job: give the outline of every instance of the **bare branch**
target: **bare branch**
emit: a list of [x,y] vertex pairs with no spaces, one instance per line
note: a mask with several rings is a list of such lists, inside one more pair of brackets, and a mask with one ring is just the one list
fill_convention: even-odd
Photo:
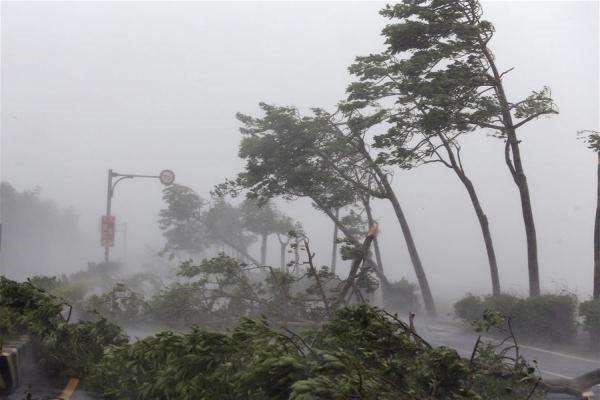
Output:
[[378,232],[378,227],[376,223],[369,230],[360,250],[355,257],[352,263],[349,275],[344,284],[340,292],[336,303],[337,305],[345,303],[346,298],[349,290],[353,287],[359,268],[366,256],[373,240],[376,236]]
[[320,277],[318,272],[314,266],[313,262],[313,258],[314,254],[312,254],[310,250],[309,245],[308,239],[304,238],[304,246],[308,257],[308,261],[311,272],[314,276],[317,288],[324,304],[324,307],[328,318],[332,317],[331,316],[331,312],[329,302],[327,298],[326,294],[321,283]]
[[560,393],[571,394],[580,398],[584,395],[582,394],[594,386],[600,383],[600,369],[595,370],[572,379],[557,379],[545,380],[540,383],[540,385],[546,392],[553,393]]
[[544,110],[546,111],[541,111],[534,114],[528,117],[514,125],[514,129],[518,129],[518,128],[534,119],[535,119],[543,115],[552,114],[557,114],[559,113],[553,110],[547,111],[549,110]]
[[512,67],[505,71],[500,74],[500,78],[502,78],[505,74],[510,73],[513,69],[514,71],[514,67]]

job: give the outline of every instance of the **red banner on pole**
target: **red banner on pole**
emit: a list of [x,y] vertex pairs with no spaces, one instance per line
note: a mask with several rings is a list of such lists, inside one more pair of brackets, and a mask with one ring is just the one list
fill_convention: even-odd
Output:
[[103,215],[101,221],[101,245],[104,247],[114,247],[115,229],[115,216],[109,216]]

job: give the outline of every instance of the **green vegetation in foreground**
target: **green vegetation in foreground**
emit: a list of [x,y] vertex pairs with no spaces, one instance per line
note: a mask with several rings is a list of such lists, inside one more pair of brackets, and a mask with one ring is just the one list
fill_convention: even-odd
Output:
[[[229,335],[196,328],[182,335],[166,331],[134,343],[128,343],[120,328],[104,320],[70,323],[62,316],[65,306],[61,300],[38,289],[29,282],[19,283],[1,277],[0,282],[0,309],[2,333],[30,333],[50,374],[78,376],[85,386],[111,399],[419,399],[472,399],[485,398],[504,399],[527,398],[538,381],[533,369],[521,359],[509,363],[490,347],[478,345],[472,360],[462,359],[455,350],[444,347],[433,348],[410,331],[405,324],[384,312],[366,304],[342,308],[318,329],[296,332],[270,325],[267,320],[242,319]],[[489,317],[483,324],[494,323]]]
[[107,346],[126,344],[128,340],[120,327],[100,317],[97,321],[82,321],[75,323],[70,323],[70,307],[59,298],[48,294],[29,282],[16,282],[0,276],[0,338],[23,334],[31,335],[40,368],[55,378],[71,376],[86,377],[92,372]]

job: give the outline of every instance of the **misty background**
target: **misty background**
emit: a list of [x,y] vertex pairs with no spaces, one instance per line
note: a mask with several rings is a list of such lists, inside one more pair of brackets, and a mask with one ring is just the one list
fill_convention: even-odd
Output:
[[[59,208],[75,208],[82,240],[73,240],[72,252],[45,259],[54,246],[51,240],[22,250],[40,257],[26,266],[13,267],[0,251],[0,273],[21,279],[33,273],[49,275],[81,269],[87,261],[101,261],[103,253],[99,237],[99,219],[105,210],[107,169],[123,173],[154,174],[165,168],[174,170],[177,183],[191,187],[206,199],[214,185],[234,176],[243,166],[237,155],[240,137],[235,112],[256,115],[259,101],[281,105],[294,105],[303,110],[318,106],[331,110],[343,97],[350,79],[347,69],[355,57],[384,49],[380,32],[387,21],[377,14],[384,2],[246,2],[242,3],[80,2],[1,2],[1,178],[19,191],[40,187],[40,197],[56,201]],[[593,265],[592,246],[596,191],[596,155],[577,138],[578,129],[599,129],[599,2],[530,2],[483,2],[484,17],[494,23],[497,31],[491,44],[501,69],[515,68],[504,81],[511,100],[519,99],[548,84],[561,114],[530,123],[521,130],[523,160],[530,187],[537,227],[542,287],[549,291],[571,290],[587,299],[591,294]],[[413,231],[434,296],[456,298],[466,292],[490,293],[489,269],[479,227],[465,190],[452,172],[441,166],[427,165],[408,172],[397,171],[393,183]],[[523,294],[527,287],[526,246],[518,194],[503,158],[503,142],[480,130],[463,139],[463,160],[489,218],[499,263],[501,284],[505,290]],[[157,180],[134,179],[118,184],[112,208],[118,223],[127,223],[127,263],[133,267],[160,250],[164,242],[157,224],[162,187]],[[415,281],[402,235],[391,208],[381,200],[373,203],[381,229],[380,238],[386,273],[392,280],[405,276]],[[303,224],[321,265],[329,262],[333,224],[304,200],[291,202],[277,201],[279,208]],[[125,255],[119,232],[112,254],[117,260]],[[278,258],[276,238],[271,238],[269,260],[275,264]]]

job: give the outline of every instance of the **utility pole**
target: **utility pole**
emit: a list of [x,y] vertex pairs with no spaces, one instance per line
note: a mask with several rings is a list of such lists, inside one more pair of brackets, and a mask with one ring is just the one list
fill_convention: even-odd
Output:
[[[113,170],[109,168],[108,175],[107,193],[106,212],[106,220],[109,221],[111,216],[111,207],[113,192],[114,188],[112,182],[113,174]],[[114,241],[114,224],[113,226],[113,232],[112,234],[113,238],[112,242],[109,240],[105,240],[104,235],[102,239],[105,245],[104,250],[104,261],[109,262],[110,251],[110,247],[111,247]],[[104,234],[105,230],[104,228],[105,224],[103,220],[103,226],[102,233]]]
[[[104,248],[104,262],[110,262],[110,247],[114,246],[115,222],[115,218],[111,215],[112,199],[114,195],[114,191],[117,184],[124,179],[143,178],[150,178],[159,179],[162,184],[166,186],[170,185],[174,182],[175,178],[173,171],[169,170],[164,170],[159,173],[159,175],[149,175],[123,174],[115,172],[111,169],[108,170],[106,213],[102,218],[101,231],[101,243]],[[117,178],[113,183],[113,178]]]

